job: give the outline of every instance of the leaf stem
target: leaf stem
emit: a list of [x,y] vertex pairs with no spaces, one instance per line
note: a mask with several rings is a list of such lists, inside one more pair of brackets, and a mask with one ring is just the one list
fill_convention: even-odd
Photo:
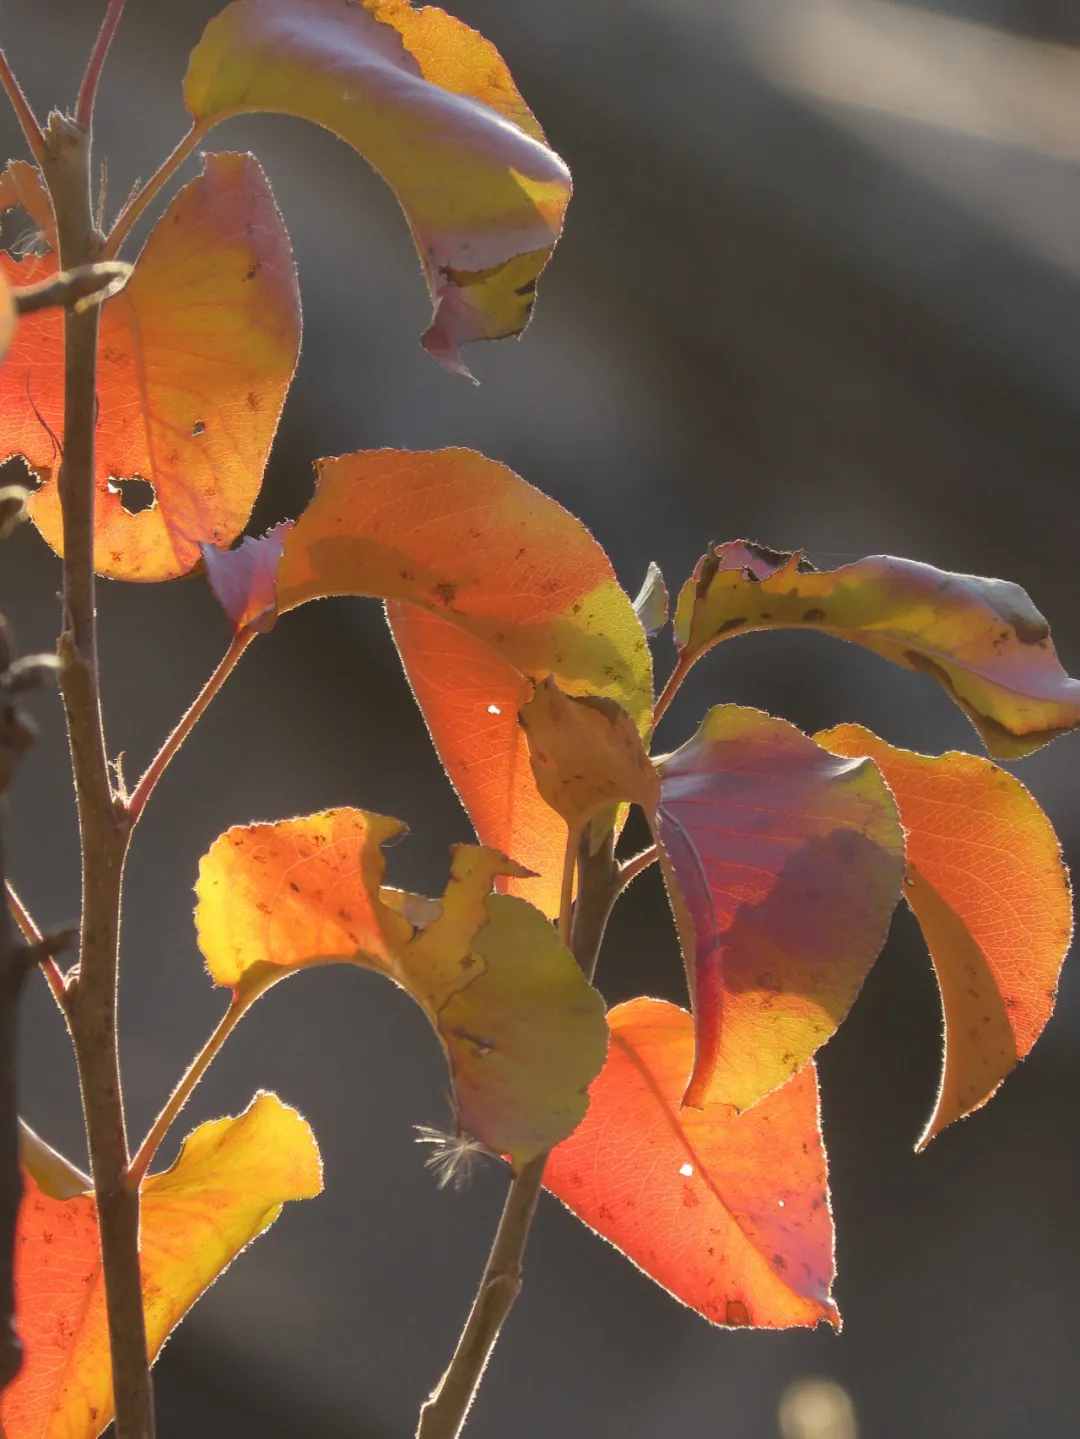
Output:
[[166,740],[139,781],[128,802],[127,811],[132,826],[137,822],[156,785],[174,757],[255,637],[255,631],[245,631],[235,636],[228,649],[195,700]]
[[581,829],[568,828],[568,832],[564,855],[560,894],[560,907],[557,922],[557,930],[560,940],[569,948],[573,913],[573,892],[581,834]]
[[[6,889],[9,907],[27,944],[36,949],[41,949],[45,943],[43,932],[33,919],[10,882],[6,880]],[[40,961],[40,967],[58,1005],[65,1016],[67,1011],[66,986],[63,974],[52,955],[45,955]]]
[[89,59],[78,94],[74,113],[76,121],[89,131],[91,124],[99,79],[115,33],[127,0],[109,0],[109,4]]
[[[66,715],[79,819],[82,860],[82,901],[79,974],[67,992],[67,1013],[76,1052],[100,1234],[118,1439],[154,1439],[154,1406],[146,1339],[139,1252],[139,1195],[125,1184],[128,1155],[116,1036],[117,992],[122,879],[131,826],[111,787],[99,694],[94,556],[96,369],[99,309],[65,312],[64,448],[59,480],[63,519],[63,626],[59,642],[61,692]],[[50,115],[42,166],[56,214],[60,265],[67,271],[100,260],[101,238],[93,219],[90,191],[90,142],[87,130],[68,116]]]
[[229,1007],[200,1052],[193,1060],[180,1080],[128,1166],[127,1181],[129,1187],[137,1190],[162,1141],[232,1031],[249,1007],[250,999],[234,998]]
[[658,847],[654,844],[622,863],[618,868],[618,884],[620,893],[642,872],[658,859]]
[[[450,1364],[438,1386],[421,1410],[415,1439],[458,1439],[499,1334],[522,1285],[523,1257],[542,1186],[547,1152],[525,1164],[511,1182],[496,1235],[467,1321]],[[573,876],[575,851],[579,885],[571,929],[571,949],[586,975],[591,981],[607,919],[618,892],[617,873],[613,858],[614,834],[609,834],[595,855],[589,853],[588,828],[583,838],[567,845],[571,860],[564,869],[564,897],[566,870]],[[565,916],[560,913],[560,934]]]
[[44,134],[38,121],[4,51],[0,48],[0,81],[16,114],[32,154],[39,164],[42,162],[46,143]]
[[[205,122],[195,122],[152,177],[129,198],[122,209],[106,239],[103,252],[103,259],[115,259],[121,246],[139,217],[173,175],[193,152],[212,125]],[[216,116],[214,123],[224,117]]]
[[693,659],[688,659],[685,651],[679,658],[674,669],[654,707],[653,718],[653,727],[657,725],[669,706],[674,696],[693,664]]

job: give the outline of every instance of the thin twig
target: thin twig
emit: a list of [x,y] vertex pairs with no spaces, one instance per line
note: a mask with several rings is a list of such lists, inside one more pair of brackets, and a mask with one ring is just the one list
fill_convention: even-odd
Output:
[[98,305],[119,292],[133,272],[133,266],[124,262],[109,261],[82,267],[72,271],[62,271],[32,286],[14,289],[13,293],[17,312],[22,316],[46,308],[59,307],[81,311],[94,305]]
[[[116,220],[105,242],[103,258],[110,259],[115,258],[128,234],[140,216],[172,176],[195,150],[205,135],[211,127],[211,123],[196,122],[151,178],[128,199]],[[216,116],[214,122],[224,117]]]
[[88,131],[91,125],[95,100],[101,73],[127,0],[110,0],[107,10],[90,56],[79,91],[74,112],[76,121]]
[[191,1063],[174,1090],[129,1165],[127,1175],[128,1187],[138,1189],[158,1148],[174,1122],[235,1026],[250,1006],[250,999],[234,1000],[200,1052]]
[[[63,627],[59,642],[61,691],[65,708],[79,816],[82,863],[81,947],[78,978],[68,987],[67,1011],[77,1058],[101,1242],[112,1371],[117,1439],[154,1439],[154,1405],[146,1339],[139,1248],[139,1194],[126,1186],[128,1155],[117,1046],[116,1013],[122,878],[131,826],[112,789],[99,698],[94,557],[96,378],[98,308],[65,312],[64,450],[58,482],[63,514]],[[101,238],[93,220],[90,190],[90,145],[87,130],[69,117],[51,115],[42,167],[56,214],[61,268],[69,270],[101,260]]]
[[[499,1334],[521,1287],[523,1258],[542,1186],[547,1152],[525,1164],[511,1182],[495,1239],[468,1318],[451,1363],[435,1391],[421,1410],[415,1439],[458,1439]],[[595,854],[589,853],[588,826],[583,839],[570,835],[567,866],[572,877],[577,859],[578,893],[571,925],[565,909],[559,916],[560,934],[569,928],[573,954],[591,981],[606,922],[617,893],[616,870],[613,859],[614,833],[607,835]]]
[[40,165],[45,151],[45,137],[40,125],[19,82],[12,69],[5,52],[0,48],[0,83],[3,87],[16,114],[32,154]]
[[128,802],[128,814],[132,825],[137,821],[156,785],[172,760],[232,671],[254,638],[256,631],[245,631],[235,637],[226,653],[188,710],[168,737],[140,780]]
[[42,952],[43,956],[39,961],[39,966],[60,1009],[66,1015],[66,984],[63,974],[51,952],[46,953],[47,944],[45,936],[19,897],[11,883],[7,880],[6,888],[9,907],[28,945]]

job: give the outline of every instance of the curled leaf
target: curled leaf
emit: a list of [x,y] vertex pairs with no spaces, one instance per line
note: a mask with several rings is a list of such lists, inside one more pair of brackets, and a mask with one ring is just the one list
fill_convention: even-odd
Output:
[[559,235],[570,194],[570,176],[563,162],[548,147],[495,48],[472,29],[433,6],[416,11],[404,0],[233,0],[207,27],[189,61],[184,97],[195,122],[204,130],[230,115],[264,110],[289,114],[317,123],[346,141],[372,164],[395,192],[414,237],[434,306],[434,318],[422,343],[442,365],[468,376],[459,348],[468,341],[516,335],[528,323],[538,278]]
[[385,866],[380,846],[403,831],[400,822],[354,810],[337,810],[299,819],[232,829],[218,839],[201,862],[196,917],[200,944],[214,981],[232,986],[238,1002],[246,1003],[279,978],[314,964],[345,962],[373,968],[393,979],[421,1006],[443,1044],[451,1074],[458,1130],[520,1166],[570,1133],[585,1111],[587,1086],[603,1063],[606,1039],[603,1004],[545,917],[525,901],[489,893],[496,876],[522,873],[519,867],[494,850],[465,846],[454,848],[450,881],[440,904],[381,887]]
[[692,1016],[668,1003],[643,998],[615,1007],[609,1014],[611,1042],[606,1066],[591,1087],[589,1112],[580,1127],[553,1152],[545,1173],[545,1186],[580,1218],[682,1302],[718,1325],[765,1328],[811,1327],[824,1320],[839,1328],[839,1315],[830,1293],[835,1269],[826,1162],[820,1127],[816,1072],[813,1063],[749,1112],[737,1116],[729,1105],[714,1103],[695,1110],[679,1102],[695,1054]]
[[[301,341],[299,298],[288,238],[263,171],[249,154],[206,155],[202,174],[181,190],[153,230],[124,289],[103,305],[100,326],[96,443],[95,566],[111,578],[152,581],[184,575],[199,562],[201,544],[228,545],[244,527],[253,507]],[[56,479],[63,440],[63,315],[46,309],[23,318],[0,378],[0,455],[22,454],[43,483],[29,500],[30,516],[54,549],[62,546],[62,520]],[[22,286],[56,273],[56,253],[16,261],[3,255],[0,265],[9,280]],[[17,196],[22,203],[46,204],[37,172],[26,166]]]
[[692,1106],[721,1101],[745,1110],[795,1074],[844,1019],[886,937],[903,876],[904,844],[895,804],[874,763],[836,759],[790,724],[755,710],[725,704],[710,711],[695,737],[674,753],[656,761],[661,783],[655,826],[662,865],[684,953],[697,1033],[696,1058],[684,1101]]
[[1035,1042],[1053,1011],[1059,974],[1073,934],[1069,879],[1052,825],[1021,782],[985,759],[955,751],[933,758],[896,748],[857,725],[842,725],[815,737],[825,748],[840,755],[868,755],[878,764],[895,796],[907,837],[906,897],[923,930],[938,979],[946,1021],[943,1075],[935,1110],[919,1142],[919,1149],[949,1124],[983,1105]]
[[1058,662],[1047,623],[1021,587],[1005,581],[951,573],[912,561],[881,556],[866,558],[830,571],[818,571],[799,553],[780,553],[743,541],[711,548],[679,595],[674,631],[685,663],[693,662],[712,645],[735,634],[776,627],[810,628],[858,643],[898,665],[933,676],[969,716],[991,755],[1002,760],[1022,757],[1080,723],[1080,682],[1069,677]]
[[[140,1243],[148,1345],[152,1357],[198,1298],[244,1248],[277,1218],[285,1201],[313,1197],[322,1189],[321,1162],[312,1131],[298,1113],[270,1094],[260,1093],[242,1115],[201,1125],[186,1140],[172,1168],[148,1178],[142,1184]],[[94,1439],[108,1427],[114,1411],[102,1264],[93,1194],[64,1192],[36,1165],[25,1174],[26,1194],[19,1216],[16,1255],[16,1284],[20,1326],[26,1349],[24,1368],[0,1401],[6,1439]]]
[[548,805],[565,819],[572,834],[580,834],[587,820],[623,802],[636,802],[651,814],[659,801],[659,780],[645,750],[638,728],[626,711],[613,700],[592,696],[574,697],[564,694],[549,675],[536,686],[532,699],[520,710],[520,720],[528,741],[532,768],[539,792]]

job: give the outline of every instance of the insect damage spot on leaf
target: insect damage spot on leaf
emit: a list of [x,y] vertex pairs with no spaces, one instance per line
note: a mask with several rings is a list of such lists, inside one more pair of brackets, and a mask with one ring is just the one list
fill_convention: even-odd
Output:
[[156,503],[156,495],[153,484],[139,475],[127,478],[110,477],[108,484],[110,492],[118,495],[121,507],[129,514],[136,515],[153,508]]

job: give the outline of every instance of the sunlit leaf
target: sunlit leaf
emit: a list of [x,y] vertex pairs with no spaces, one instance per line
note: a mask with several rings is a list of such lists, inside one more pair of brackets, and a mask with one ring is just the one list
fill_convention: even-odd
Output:
[[[645,634],[602,549],[578,520],[504,466],[468,450],[452,449],[425,453],[367,451],[320,462],[315,497],[287,537],[278,573],[278,609],[283,611],[320,596],[354,594],[385,598],[398,649],[441,756],[482,841],[512,855],[540,878],[511,882],[549,914],[555,913],[566,828],[539,798],[516,717],[534,682],[551,673],[566,693],[607,697],[621,705],[644,732],[650,721],[652,697],[651,659]],[[237,570],[246,563],[234,552],[217,557],[221,568]]]
[[606,1042],[603,1004],[543,914],[521,900],[489,893],[497,875],[519,873],[521,868],[491,849],[461,846],[454,849],[450,880],[441,905],[380,887],[385,866],[381,845],[403,832],[399,822],[355,810],[335,810],[301,819],[231,829],[218,839],[201,863],[196,918],[200,942],[211,976],[245,1001],[286,975],[318,963],[345,962],[373,968],[395,980],[420,1004],[443,1044],[452,1076],[457,1129],[520,1165],[567,1135],[585,1112],[587,1086],[603,1064]]
[[565,819],[572,834],[580,834],[587,820],[625,801],[639,803],[651,816],[659,802],[660,781],[643,745],[639,731],[627,712],[611,699],[589,696],[575,698],[564,694],[550,676],[538,684],[531,699],[520,711],[520,721],[528,740],[533,771],[543,800]]
[[[129,580],[163,580],[191,571],[200,558],[199,543],[228,544],[242,530],[250,515],[298,353],[300,334],[299,296],[288,238],[264,175],[251,155],[207,155],[203,173],[180,192],[150,235],[126,287],[103,306],[99,350],[96,462],[95,563],[100,573]],[[56,309],[25,316],[0,377],[0,455],[22,454],[44,482],[29,504],[32,518],[51,545],[61,548],[62,526],[56,477],[63,438],[63,316]],[[0,266],[13,284],[31,284],[56,271],[56,257],[16,259],[0,255]],[[22,191],[34,184],[23,175]]]
[[924,932],[941,989],[945,1020],[945,1059],[940,1094],[919,1148],[953,1121],[982,1106],[1038,1038],[1053,1010],[1059,973],[1072,936],[1072,913],[1069,880],[1051,823],[1021,782],[985,759],[958,752],[930,757],[895,748],[858,725],[842,725],[815,737],[826,748],[840,755],[868,755],[876,761],[895,796],[907,835],[907,876],[905,894]]
[[941,571],[913,561],[877,556],[819,573],[800,553],[780,553],[741,541],[711,549],[682,590],[676,611],[675,634],[685,661],[693,661],[719,640],[754,630],[778,627],[811,629],[856,642],[903,667],[932,675],[971,718],[990,753],[1000,759],[1020,758],[1080,723],[1080,682],[1067,676],[1057,659],[1047,623],[1022,588],[1008,582]]
[[839,1314],[830,1296],[835,1264],[825,1156],[820,1129],[816,1071],[812,1064],[749,1112],[737,1116],[730,1106],[714,1103],[697,1110],[680,1104],[694,1054],[694,1027],[690,1014],[662,1001],[639,998],[610,1011],[611,1042],[606,1066],[590,1090],[590,1110],[580,1127],[552,1153],[544,1182],[573,1212],[681,1301],[719,1325],[777,1328],[815,1325],[823,1319],[839,1328]]
[[[201,1125],[187,1139],[173,1168],[143,1181],[140,1244],[148,1344],[152,1356],[206,1288],[226,1269],[239,1252],[276,1219],[285,1201],[313,1197],[322,1189],[319,1151],[306,1121],[271,1094],[261,1093],[242,1115]],[[57,1191],[52,1170],[25,1173],[27,1193],[20,1213],[16,1252],[16,1280],[19,1326],[26,1349],[22,1372],[0,1401],[6,1439],[95,1439],[111,1422],[113,1407],[107,1325],[96,1213],[92,1195]]]
[[204,129],[232,114],[269,110],[305,118],[333,132],[367,158],[395,192],[413,233],[436,312],[423,344],[446,367],[468,375],[459,355],[462,343],[517,334],[528,322],[538,278],[560,233],[570,193],[570,176],[564,164],[548,147],[495,48],[467,26],[433,6],[416,11],[403,0],[234,0],[209,24],[191,57],[184,87],[187,106]]
[[884,941],[903,877],[904,844],[895,804],[874,763],[836,759],[790,724],[755,710],[725,704],[710,711],[694,739],[657,763],[662,786],[655,827],[687,968],[697,1034],[696,1060],[684,1102],[694,1105],[723,1101],[745,1110],[797,1072],[844,1019]]

